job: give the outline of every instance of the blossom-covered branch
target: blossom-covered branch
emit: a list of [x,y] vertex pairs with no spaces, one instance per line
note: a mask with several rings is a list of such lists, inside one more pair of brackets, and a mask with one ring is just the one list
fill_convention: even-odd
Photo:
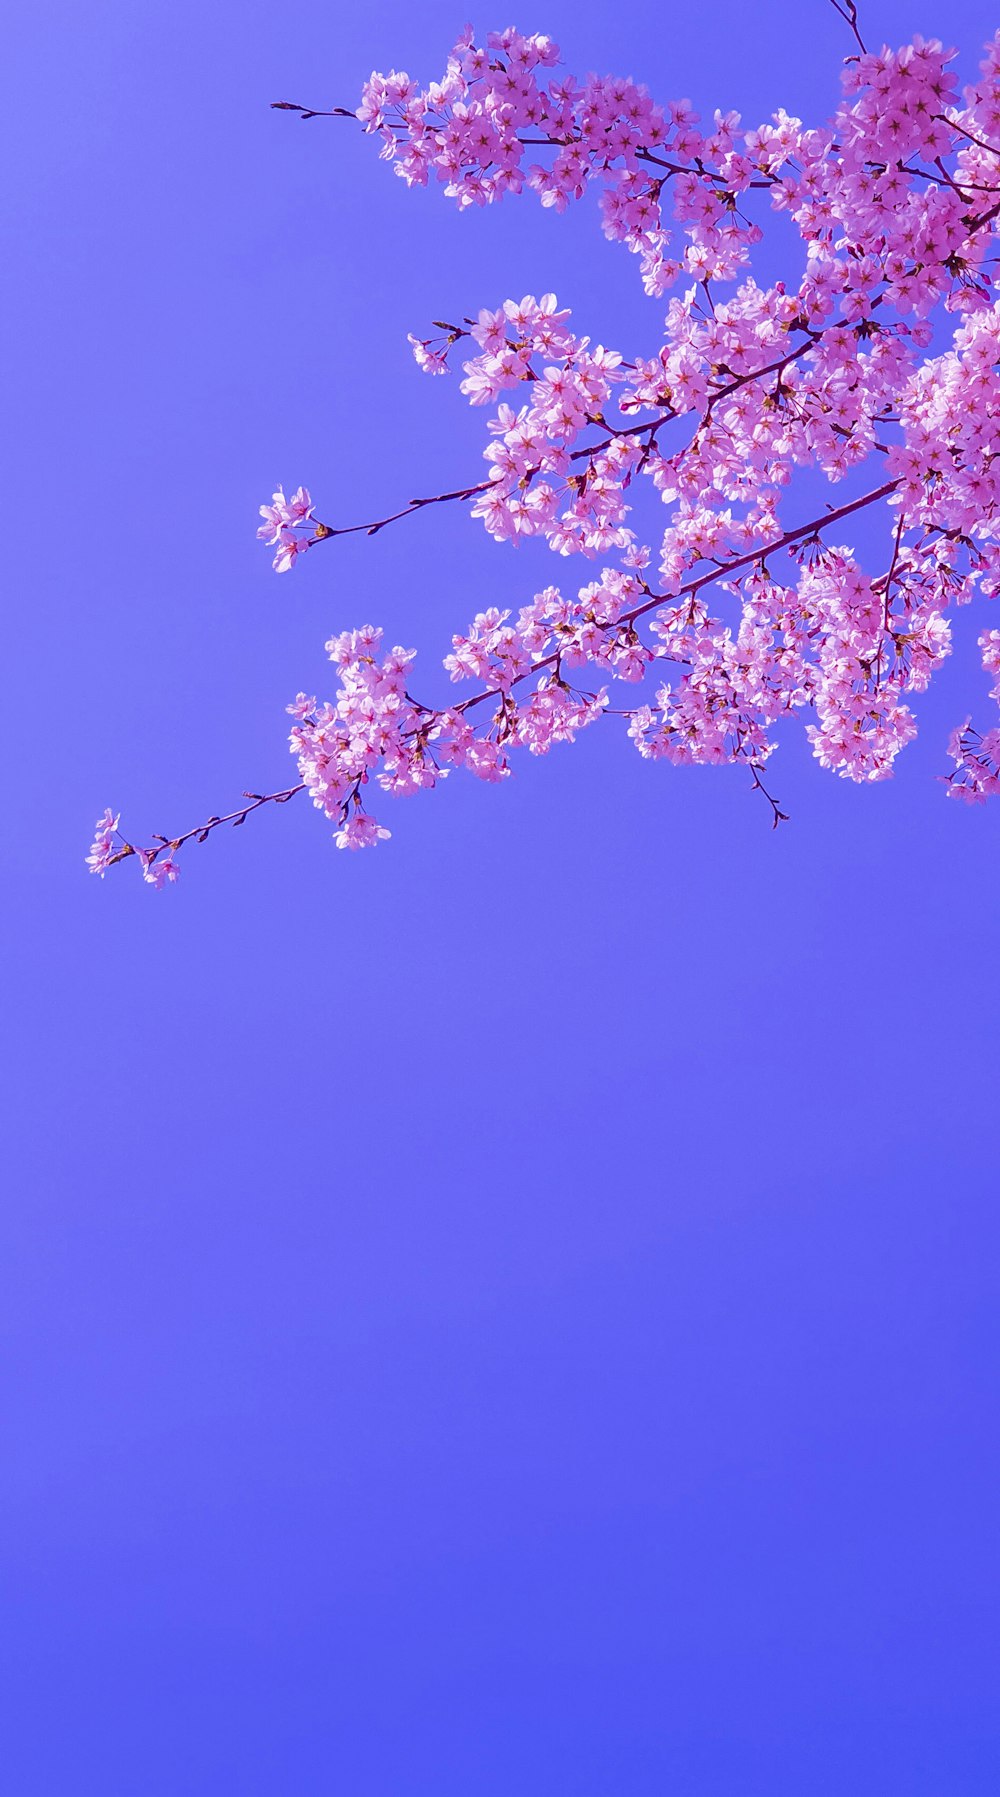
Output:
[[[364,847],[389,835],[365,804],[372,781],[393,795],[433,786],[456,766],[492,782],[507,777],[516,748],[542,754],[603,714],[622,719],[641,755],[678,762],[746,764],[756,789],[786,719],[801,710],[815,755],[825,767],[857,782],[884,779],[917,727],[911,704],[951,650],[950,609],[1000,591],[1000,311],[993,286],[1000,199],[1000,38],[988,47],[979,80],[958,96],[949,51],[919,38],[900,51],[866,52],[853,3],[833,0],[858,45],[843,74],[844,98],[829,126],[812,128],[784,113],[748,132],[733,112],[702,125],[686,100],[663,107],[633,81],[562,76],[552,40],[507,29],[480,45],[465,31],[439,80],[423,87],[399,71],[370,77],[354,116],[409,186],[437,181],[462,210],[528,191],[559,212],[595,188],[605,235],[637,255],[644,290],[657,305],[657,338],[627,355],[579,333],[553,295],[515,299],[409,339],[419,368],[439,377],[461,356],[461,393],[487,411],[486,476],[391,506],[364,523],[321,523],[308,490],[275,491],[259,531],[284,573],[311,547],[348,533],[372,533],[445,503],[459,504],[498,541],[538,537],[560,556],[595,564],[584,585],[549,585],[510,609],[482,611],[444,659],[452,681],[475,680],[477,691],[448,707],[411,697],[412,649],[384,651],[377,629],[341,630],[327,646],[340,678],[332,701],[298,695],[291,738],[301,780],[285,793],[256,798],[250,809],[307,789],[345,847]],[[948,794],[976,801],[1000,790],[1000,733],[977,734],[969,720],[952,735]],[[802,243],[801,265],[767,286],[754,280],[752,256],[774,212],[789,217]],[[872,573],[832,531],[862,509],[884,518],[885,557]],[[813,469],[847,494],[794,523],[786,510],[798,470]],[[134,851],[155,882],[194,832]],[[133,850],[111,850],[107,813],[91,858],[97,872]],[[1000,633],[986,630],[979,639],[986,671],[998,674]],[[612,703],[611,682],[642,688],[631,705]]]
[[137,847],[128,841],[119,828],[120,817],[107,809],[95,825],[95,838],[86,860],[91,871],[102,874],[110,867],[134,855],[138,857],[144,880],[157,888],[177,880],[179,870],[173,855],[188,841],[204,842],[214,830],[224,825],[239,826],[255,811],[267,804],[284,803],[306,788],[302,781],[272,794],[243,793],[243,798],[249,802],[222,816],[215,814],[200,824],[171,839],[158,835],[150,846]]

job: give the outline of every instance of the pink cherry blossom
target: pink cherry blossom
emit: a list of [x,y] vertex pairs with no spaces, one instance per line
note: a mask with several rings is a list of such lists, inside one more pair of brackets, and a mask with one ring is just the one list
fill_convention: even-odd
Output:
[[98,820],[95,827],[95,838],[86,859],[90,872],[99,874],[102,878],[118,852],[114,839],[119,824],[119,814],[114,814],[108,808]]
[[433,375],[442,375],[448,372],[447,354],[445,349],[434,347],[431,339],[421,340],[412,334],[408,334],[408,340],[411,346],[416,363],[423,372]]
[[259,512],[265,523],[257,531],[258,537],[270,543],[279,542],[284,532],[307,522],[312,516],[314,508],[308,490],[301,485],[289,500],[285,498],[283,488],[279,487],[273,495],[271,505],[260,505]]
[[275,571],[282,573],[290,570],[298,556],[309,548],[309,540],[287,528],[282,528],[278,535],[276,551],[273,563]]
[[[566,76],[551,38],[507,28],[479,43],[470,27],[426,86],[404,72],[372,73],[355,116],[406,186],[438,185],[461,211],[524,193],[557,213],[594,191],[603,235],[632,254],[651,307],[650,328],[634,346],[600,342],[594,319],[545,295],[488,295],[474,316],[408,337],[420,370],[442,376],[456,363],[461,397],[485,415],[481,465],[453,489],[390,506],[370,521],[322,525],[305,487],[261,505],[259,534],[285,573],[306,549],[348,531],[375,531],[449,502],[498,542],[547,544],[559,578],[480,610],[454,634],[443,661],[457,698],[437,707],[414,696],[413,649],[384,648],[377,628],[340,629],[327,644],[337,684],[328,700],[300,693],[289,707],[297,783],[279,793],[245,795],[245,805],[139,857],[145,879],[158,886],[176,877],[178,846],[306,790],[344,848],[372,846],[390,834],[367,810],[367,794],[413,795],[462,770],[489,784],[507,780],[521,751],[540,756],[601,718],[617,719],[642,757],[676,764],[739,765],[781,818],[762,777],[797,713],[819,764],[858,785],[887,779],[918,727],[921,696],[951,652],[954,609],[1000,596],[1000,296],[996,284],[1000,214],[1000,34],[986,49],[977,80],[959,90],[952,51],[933,38],[868,52],[855,29],[834,118],[811,125],[781,110],[748,128],[733,111],[700,120],[688,100],[659,101],[632,79]],[[1000,791],[1000,723],[968,717],[950,736],[948,795],[975,804]],[[134,851],[113,845],[118,820],[106,812],[87,862],[97,872]],[[1000,629],[979,634],[991,706],[1000,705]],[[869,563],[858,557],[852,521],[862,513],[879,522]],[[754,252],[772,229],[775,247],[766,262]]]
[[375,819],[360,811],[355,811],[335,836],[336,846],[341,849],[357,850],[364,847],[377,845],[378,841],[388,839],[391,834],[389,830],[377,824]]
[[151,851],[140,849],[138,852],[144,881],[159,891],[166,884],[175,882],[179,876],[179,868],[176,862],[171,856],[154,859]]

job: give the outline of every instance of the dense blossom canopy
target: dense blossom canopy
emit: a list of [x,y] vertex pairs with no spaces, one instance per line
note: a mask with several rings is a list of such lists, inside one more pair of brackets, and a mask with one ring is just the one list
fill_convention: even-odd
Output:
[[[366,802],[373,785],[397,795],[436,785],[453,767],[499,782],[521,747],[540,755],[609,712],[622,719],[640,755],[681,763],[744,763],[760,790],[782,718],[802,709],[814,753],[825,767],[856,782],[884,779],[916,729],[912,705],[951,648],[951,608],[1000,592],[1000,310],[994,275],[1000,203],[1000,35],[987,49],[978,81],[959,95],[947,52],[937,40],[853,56],[844,67],[842,101],[830,125],[814,129],[783,113],[749,131],[732,112],[702,123],[685,100],[661,107],[633,80],[566,77],[551,39],[505,30],[477,45],[470,27],[457,42],[441,78],[423,89],[406,73],[372,74],[355,115],[408,185],[437,180],[461,209],[529,191],[558,211],[597,187],[604,233],[633,252],[659,331],[645,353],[627,355],[579,334],[553,295],[521,297],[410,341],[420,369],[441,376],[461,357],[461,393],[487,411],[486,478],[351,529],[379,530],[433,503],[462,503],[497,540],[543,537],[560,558],[587,558],[585,584],[551,584],[510,610],[480,612],[444,661],[453,682],[475,689],[442,710],[412,696],[413,649],[385,648],[375,627],[343,631],[326,645],[340,682],[329,702],[301,693],[289,708],[300,782],[178,837],[135,850],[107,811],[88,860],[95,872],[134,852],[151,884],[174,880],[181,843],[304,789],[333,822],[339,847],[361,848],[389,836]],[[947,794],[974,802],[1000,791],[1000,727],[977,731],[968,717],[952,731]],[[260,507],[278,572],[344,531],[319,521],[308,490]],[[770,211],[787,214],[802,241],[797,277],[762,287],[750,269]],[[866,571],[851,549],[849,519],[870,507],[886,519],[883,565]],[[642,478],[660,498],[662,524],[647,542],[635,528],[631,489]],[[834,490],[832,500],[796,507],[796,469],[817,469]],[[993,702],[1000,700],[1000,629],[978,636]]]

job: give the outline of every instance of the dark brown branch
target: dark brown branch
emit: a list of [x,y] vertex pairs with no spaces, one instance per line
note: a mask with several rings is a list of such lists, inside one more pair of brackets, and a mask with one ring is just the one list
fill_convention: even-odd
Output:
[[1000,157],[1000,147],[989,143],[979,137],[945,113],[933,115],[937,121],[946,123],[952,129],[989,153]]
[[[743,568],[764,562],[767,558],[803,540],[818,539],[821,532],[860,510],[890,495],[900,484],[894,480],[803,525],[793,528],[774,540],[716,566],[681,586],[675,594],[652,594],[641,604],[621,616],[618,626],[630,626],[656,607],[693,597],[704,587],[726,578]],[[556,663],[562,651],[558,650],[541,659],[528,671],[514,680],[515,685]],[[499,688],[491,688],[460,702],[454,709],[460,713],[499,693]]]
[[[644,602],[621,616],[618,626],[628,628],[655,607],[695,596],[701,589],[806,539],[818,540],[821,532],[860,510],[890,495],[900,483],[893,481],[786,532],[776,539],[712,568],[681,586],[676,594],[651,594]],[[166,850],[173,852],[192,839],[205,841],[211,831],[226,823],[238,827],[253,812],[268,804],[286,802],[306,788],[304,781],[272,794],[244,793],[249,803],[226,816],[215,816],[175,838],[157,837],[159,848],[140,851],[128,842],[108,865],[139,853],[148,867]],[[488,688],[460,702],[453,709],[460,714],[490,698],[499,698],[506,704],[509,695],[498,688]],[[558,673],[562,648],[541,659],[511,684],[519,685],[549,667],[555,667]],[[755,789],[762,790],[772,807],[775,825],[785,817],[759,777],[759,765],[743,756],[751,770]],[[343,805],[344,816],[351,801],[358,802],[359,781]],[[424,722],[412,735],[422,735],[430,726]],[[429,716],[436,715],[431,708],[420,707]],[[902,527],[897,530],[897,544]]]
[[318,117],[337,117],[357,120],[357,114],[351,110],[337,107],[330,109],[315,109],[289,102],[271,102],[271,109],[291,111],[297,113],[303,120]]
[[740,758],[746,761],[751,771],[753,782],[753,790],[760,791],[772,808],[772,828],[776,829],[782,821],[789,821],[788,815],[781,810],[777,801],[766,786],[760,776],[760,763],[751,761],[745,755]]
[[472,486],[431,496],[413,499],[397,512],[367,523],[346,527],[334,527],[317,522],[316,535],[309,539],[312,544],[334,537],[361,533],[373,536],[391,523],[410,516],[431,505],[453,501],[465,501],[480,493],[487,491],[492,483],[488,480]]
[[[317,522],[315,535],[309,539],[311,544],[348,534],[375,535],[391,523],[407,518],[432,505],[454,501],[463,502],[489,490],[495,484],[489,479],[483,482],[435,495],[413,499],[397,511],[382,518],[347,527],[337,527]],[[698,425],[699,431],[707,421],[715,404],[757,379],[773,373],[779,374],[809,351],[822,334],[802,325],[809,333],[807,341],[777,360],[736,377],[711,393],[705,412]],[[616,427],[606,426],[610,434],[598,442],[570,451],[570,461],[590,459],[602,453],[618,440],[649,433],[650,447],[658,431],[678,415],[672,409],[662,408],[662,417],[642,423]],[[540,464],[524,470],[529,480],[542,470]]]
[[176,851],[190,840],[205,841],[212,830],[226,824],[236,827],[243,824],[251,813],[267,804],[284,803],[305,789],[305,782],[300,782],[287,789],[264,795],[246,792],[242,796],[251,802],[229,814],[211,817],[203,823],[174,838],[165,838],[154,833],[160,846],[152,850],[140,850],[126,841],[120,852],[110,859],[109,865],[138,853],[148,867],[166,851]]

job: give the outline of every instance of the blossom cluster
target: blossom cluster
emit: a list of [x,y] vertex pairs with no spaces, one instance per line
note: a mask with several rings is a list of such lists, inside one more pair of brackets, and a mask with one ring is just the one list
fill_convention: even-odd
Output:
[[113,814],[108,807],[96,822],[94,839],[85,861],[91,872],[103,877],[108,868],[129,856],[136,855],[139,861],[144,881],[157,890],[179,878],[179,867],[171,851],[179,845],[162,841],[160,848],[137,848],[127,842],[119,832],[120,814]]
[[[300,696],[291,708],[299,787],[311,794],[345,848],[368,846],[389,835],[365,804],[372,783],[394,796],[430,788],[457,766],[489,781],[505,779],[517,748],[541,754],[605,713],[620,716],[641,755],[678,763],[743,763],[758,788],[783,720],[801,711],[814,755],[824,767],[857,783],[883,780],[917,730],[913,704],[952,649],[952,609],[1000,594],[1000,298],[994,284],[1000,206],[1000,36],[987,48],[978,80],[959,94],[950,51],[933,39],[851,58],[834,119],[817,129],[783,112],[751,130],[731,111],[703,123],[685,99],[661,106],[633,80],[565,77],[551,39],[506,29],[478,45],[470,28],[458,40],[439,79],[423,87],[401,71],[371,75],[356,117],[408,185],[439,181],[461,210],[528,190],[558,212],[596,188],[603,232],[635,254],[658,320],[652,342],[629,354],[579,334],[553,294],[513,298],[410,342],[419,368],[440,377],[461,357],[461,394],[487,413],[483,478],[359,526],[320,523],[308,490],[275,491],[259,531],[284,573],[305,549],[349,529],[377,530],[432,503],[459,500],[496,541],[540,538],[562,559],[584,556],[592,576],[584,585],[548,586],[515,611],[483,610],[444,658],[447,674],[478,689],[449,708],[423,706],[408,690],[414,651],[383,651],[378,630],[344,631],[327,645],[340,679],[331,702]],[[976,801],[1000,790],[1000,729],[979,734],[968,719],[952,736],[949,794]],[[798,268],[766,285],[754,278],[752,255],[774,213],[790,222],[801,250]],[[867,508],[882,520],[884,553],[867,571],[840,526]],[[834,498],[793,510],[799,470],[813,470]],[[1000,701],[1000,631],[979,638]],[[90,861],[102,873],[111,851],[100,834]],[[147,877],[165,864],[163,848],[143,852]],[[634,701],[617,704],[613,684],[633,689]]]
[[259,506],[259,512],[263,521],[257,532],[257,537],[275,548],[273,565],[276,572],[286,572],[291,569],[297,556],[307,549],[314,540],[312,522],[314,508],[308,490],[300,486],[290,499],[286,498],[281,486],[273,493],[271,503]]

